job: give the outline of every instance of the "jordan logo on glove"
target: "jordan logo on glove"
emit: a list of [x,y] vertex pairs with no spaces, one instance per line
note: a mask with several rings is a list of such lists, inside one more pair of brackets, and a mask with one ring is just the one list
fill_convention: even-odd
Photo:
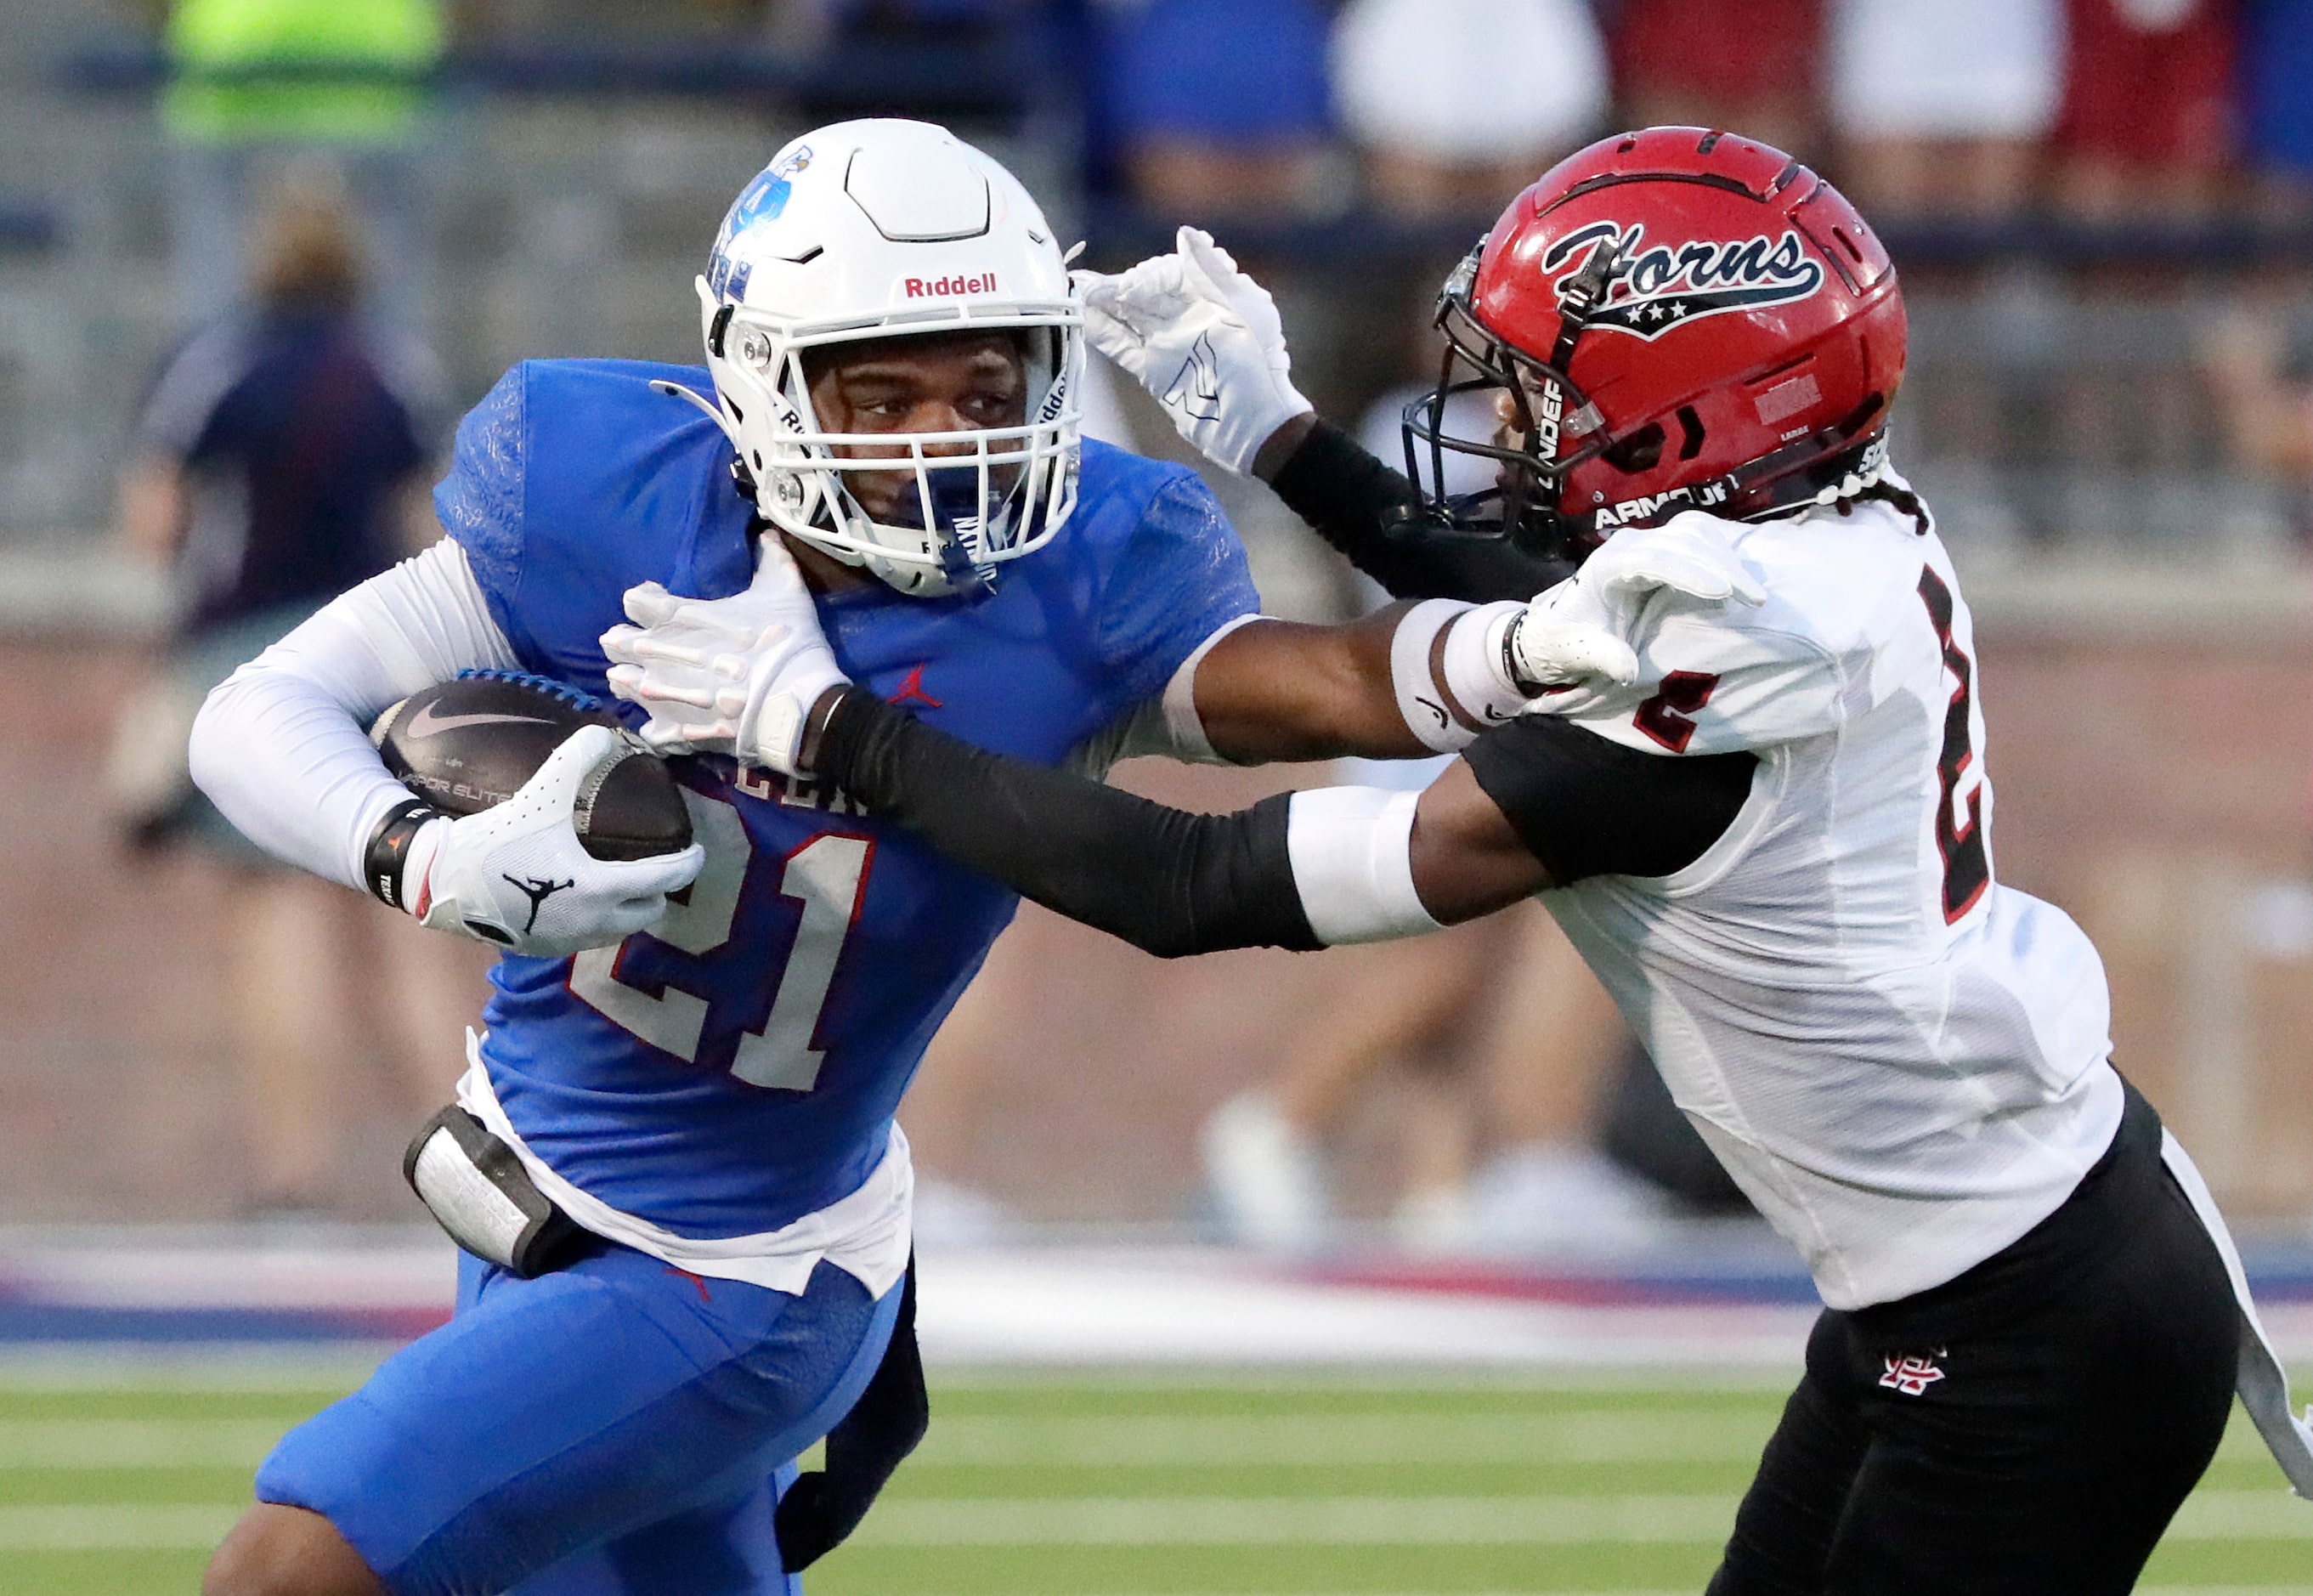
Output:
[[576,886],[575,877],[558,881],[545,878],[518,878],[511,875],[504,875],[503,878],[512,885],[531,902],[530,914],[523,931],[526,935],[535,929],[538,913],[547,898],[555,893]]

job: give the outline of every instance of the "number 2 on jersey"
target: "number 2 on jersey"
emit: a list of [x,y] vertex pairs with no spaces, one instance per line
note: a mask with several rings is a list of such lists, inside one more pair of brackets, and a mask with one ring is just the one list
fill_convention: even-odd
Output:
[[1935,831],[1944,866],[1942,901],[1947,923],[1956,922],[1976,904],[1992,880],[1980,808],[1981,783],[1969,803],[1966,824],[1959,824],[1958,785],[1975,761],[1971,741],[1973,664],[1953,639],[1955,604],[1949,588],[1930,567],[1923,569],[1918,588],[1941,647],[1944,664],[1957,682],[1947,708],[1938,768],[1939,792]]
[[[741,1034],[730,1072],[756,1087],[805,1091],[814,1086],[824,1056],[816,1035],[819,1020],[865,890],[874,844],[867,837],[823,832],[786,857],[779,880],[778,895],[801,905],[795,935],[761,1028]],[[672,902],[661,923],[646,936],[697,957],[710,955],[728,942],[754,852],[738,810],[727,802],[686,789],[683,795],[707,861],[686,897]],[[652,1046],[690,1063],[697,1063],[710,1005],[708,1000],[664,983],[655,994],[620,977],[624,943],[576,954],[569,978],[569,990],[606,1018]]]
[[1707,705],[1721,677],[1715,674],[1675,669],[1661,680],[1658,692],[1638,707],[1633,722],[1640,730],[1673,753],[1684,753],[1698,727],[1692,717]]

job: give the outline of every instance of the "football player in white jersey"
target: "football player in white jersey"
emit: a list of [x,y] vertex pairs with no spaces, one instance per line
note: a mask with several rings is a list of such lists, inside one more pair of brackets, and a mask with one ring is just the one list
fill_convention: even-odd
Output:
[[[645,736],[800,767],[1048,905],[1167,956],[1260,944],[1303,948],[1420,933],[1538,893],[1614,994],[1684,1110],[1760,1209],[1804,1253],[1827,1308],[1711,1589],[1713,1593],[2124,1592],[2218,1445],[2236,1385],[2293,1485],[2313,1494],[2313,1431],[2295,1420],[2218,1214],[2189,1160],[2111,1065],[2106,979],[2094,948],[2062,911],[1996,883],[1970,618],[1926,509],[1886,465],[1885,427],[1904,367],[1904,312],[1885,250],[1838,193],[1781,152],[1702,128],[1657,128],[1604,141],[1561,163],[1514,202],[1440,300],[1456,353],[1436,396],[1407,411],[1407,478],[1383,468],[1299,400],[1268,297],[1204,239],[1085,289],[1093,334],[1216,460],[1268,478],[1289,504],[1371,567],[1488,526],[1509,546],[1590,551],[1578,576],[1528,604],[1420,603],[1398,615],[1389,682],[1296,667],[1298,629],[1264,622],[1212,647],[1271,652],[1267,683],[1184,666],[1167,699],[1177,745],[1239,751],[1249,690],[1297,703],[1309,722],[1369,723],[1384,691],[1421,742],[1463,757],[1422,795],[1339,788],[1279,797],[1236,815],[1193,816],[968,747],[809,665],[811,612],[735,611],[727,648],[630,636],[624,692],[654,711]],[[1470,501],[1428,489],[1447,449],[1499,460],[1499,486]],[[1473,386],[1493,393],[1505,425],[1491,439],[1449,435],[1445,399]],[[755,730],[794,724],[793,704],[767,711],[790,675],[817,693],[799,739]]]

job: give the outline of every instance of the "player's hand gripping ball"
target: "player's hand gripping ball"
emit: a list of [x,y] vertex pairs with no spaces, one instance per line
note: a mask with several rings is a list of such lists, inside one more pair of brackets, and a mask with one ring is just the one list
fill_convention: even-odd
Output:
[[703,860],[679,789],[668,770],[594,701],[541,677],[475,672],[413,695],[384,711],[371,734],[388,769],[444,816],[425,824],[409,845],[400,901],[425,925],[464,932],[515,952],[550,957],[618,941],[664,915],[667,895],[690,884]]

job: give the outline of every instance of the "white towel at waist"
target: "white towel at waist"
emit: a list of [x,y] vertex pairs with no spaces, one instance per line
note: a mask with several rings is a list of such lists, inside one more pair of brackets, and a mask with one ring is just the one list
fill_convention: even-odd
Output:
[[498,1103],[480,1055],[480,1038],[468,1031],[469,1069],[458,1085],[458,1102],[513,1149],[537,1187],[578,1226],[693,1274],[739,1281],[799,1297],[822,1258],[851,1274],[879,1300],[905,1273],[911,1240],[912,1167],[908,1141],[894,1122],[885,1154],[860,1187],[845,1197],[776,1230],[714,1239],[683,1237],[606,1204],[557,1173],[526,1145]]

